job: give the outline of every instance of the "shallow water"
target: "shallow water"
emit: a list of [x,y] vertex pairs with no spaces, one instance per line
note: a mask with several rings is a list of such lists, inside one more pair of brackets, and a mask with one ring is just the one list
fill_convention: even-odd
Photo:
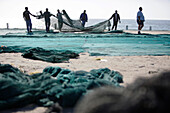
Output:
[[144,35],[124,34],[126,33],[120,34],[101,34],[69,33],[46,33],[43,31],[35,31],[33,35],[28,35],[24,32],[23,31],[19,33],[9,33],[5,35],[0,35],[0,45],[11,46],[32,47],[41,47],[45,49],[52,50],[52,49],[63,50],[71,50],[77,52],[88,52],[92,55],[97,56],[101,55],[116,56],[130,56],[151,55],[170,55],[170,35]]

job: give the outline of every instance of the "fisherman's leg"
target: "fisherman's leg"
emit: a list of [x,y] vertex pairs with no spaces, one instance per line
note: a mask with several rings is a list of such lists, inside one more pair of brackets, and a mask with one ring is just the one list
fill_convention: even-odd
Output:
[[47,24],[47,28],[46,31],[49,32],[49,24]]
[[115,25],[115,30],[117,30],[117,25]]
[[110,27],[108,27],[108,31],[110,31]]
[[60,32],[61,30],[61,23],[62,22],[58,21],[58,28]]
[[63,22],[61,22],[61,30],[63,26]]
[[48,24],[45,20],[46,32],[48,31]]
[[31,20],[29,20],[30,26],[28,27],[30,27],[29,31],[32,32],[32,24]]
[[143,20],[141,23],[141,31],[144,26],[143,22]]
[[112,31],[114,28],[114,24],[112,27]]
[[60,32],[63,26],[63,22],[60,22]]
[[50,25],[48,25],[48,33],[50,29]]
[[117,23],[115,23],[115,30],[117,30]]
[[139,20],[137,20],[138,26],[138,34],[142,34],[140,32],[141,28],[141,24]]
[[59,31],[61,31],[62,27],[62,23],[60,21],[59,26]]
[[140,23],[138,26],[138,32],[140,29]]
[[49,32],[49,24],[47,22],[46,31],[47,32]]
[[51,24],[49,20],[48,25],[48,33],[50,29],[50,24]]
[[141,34],[140,29],[141,31],[141,25],[139,23],[138,28],[138,34]]
[[84,28],[85,24],[85,21],[82,21],[82,25]]
[[118,22],[114,22],[115,30],[117,30],[117,26]]
[[27,32],[29,32],[29,23],[27,19],[26,22]]

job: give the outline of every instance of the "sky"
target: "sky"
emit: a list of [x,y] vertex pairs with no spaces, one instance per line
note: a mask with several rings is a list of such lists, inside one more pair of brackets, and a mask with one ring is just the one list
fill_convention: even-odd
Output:
[[[139,7],[143,7],[143,13],[146,19],[147,21],[147,19],[152,20],[150,19],[159,20],[170,20],[170,12],[169,14],[170,8],[170,0],[0,0],[0,28],[4,28],[6,27],[6,23],[9,23],[9,27],[12,28],[24,28],[25,26],[25,22],[23,18],[23,12],[25,9],[25,7],[28,7],[30,12],[33,14],[35,14],[41,10],[44,12],[47,7],[52,14],[56,14],[58,9],[62,10],[65,9],[71,19],[79,19],[80,14],[85,10],[86,10],[89,19],[109,19],[116,9],[120,15],[121,19],[136,19],[136,15],[138,10],[139,10]],[[34,25],[38,23],[43,24],[42,22],[38,22],[41,21],[31,16],[32,22]]]

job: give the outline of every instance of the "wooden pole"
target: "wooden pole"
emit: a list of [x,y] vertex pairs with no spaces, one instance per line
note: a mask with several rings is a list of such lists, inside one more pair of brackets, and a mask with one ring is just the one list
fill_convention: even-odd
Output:
[[126,25],[126,30],[128,30],[128,25]]
[[54,24],[54,28],[57,29],[57,24]]
[[9,23],[6,23],[7,27],[8,30],[9,28]]
[[149,30],[152,31],[152,26],[150,26]]

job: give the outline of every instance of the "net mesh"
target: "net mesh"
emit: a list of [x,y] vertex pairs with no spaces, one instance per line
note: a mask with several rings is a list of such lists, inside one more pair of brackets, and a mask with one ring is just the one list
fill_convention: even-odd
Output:
[[[63,14],[62,16],[63,20],[63,24],[62,31],[71,31],[78,32],[80,31],[87,32],[85,31],[90,32],[103,32],[107,27],[109,20],[106,20],[104,21],[91,26],[85,27],[83,27],[80,20],[72,20],[66,12],[67,11],[63,10]],[[52,19],[51,17],[51,21],[52,27],[53,27],[58,30],[59,30],[59,27],[58,27],[60,20],[59,22],[57,17],[53,17]]]

